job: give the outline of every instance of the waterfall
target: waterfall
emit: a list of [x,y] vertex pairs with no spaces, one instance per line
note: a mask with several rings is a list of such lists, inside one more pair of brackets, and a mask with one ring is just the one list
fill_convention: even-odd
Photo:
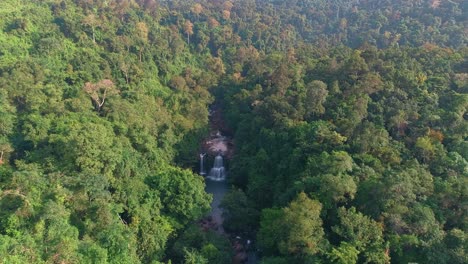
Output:
[[200,153],[200,175],[206,175],[206,173],[204,169],[204,155],[205,157],[206,153]]
[[215,181],[221,181],[225,180],[225,169],[223,165],[223,158],[219,153],[215,158],[214,164],[212,169],[211,169],[209,174],[207,178],[208,178]]

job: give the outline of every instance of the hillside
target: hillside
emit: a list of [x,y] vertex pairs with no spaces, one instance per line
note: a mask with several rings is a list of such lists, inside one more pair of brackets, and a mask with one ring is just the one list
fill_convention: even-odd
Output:
[[196,172],[202,140],[210,136],[209,107],[214,104],[223,113],[221,122],[232,138],[228,176],[232,189],[222,203],[226,232],[253,237],[261,263],[467,263],[468,185],[468,120],[467,2],[459,0],[340,0],[332,1],[310,0],[240,0],[236,1],[196,0],[1,0],[0,13],[0,263],[229,263],[234,253],[227,238],[214,232],[201,230],[197,223],[210,211],[211,196],[205,192],[205,179]]

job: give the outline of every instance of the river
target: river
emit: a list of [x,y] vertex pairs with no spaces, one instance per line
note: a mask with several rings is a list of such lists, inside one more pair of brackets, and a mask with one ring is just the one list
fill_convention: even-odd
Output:
[[209,193],[213,195],[213,199],[211,205],[212,210],[211,208],[210,216],[212,217],[212,221],[218,226],[218,230],[219,232],[224,234],[224,231],[222,225],[223,221],[222,214],[222,210],[219,206],[224,196],[227,192],[229,188],[228,189],[228,185],[226,181],[215,181],[208,179],[207,178],[205,182],[206,184],[206,192]]
[[234,234],[227,234],[223,228],[223,221],[222,210],[219,206],[223,198],[230,188],[226,179],[226,175],[223,160],[232,157],[233,145],[233,140],[229,137],[223,136],[219,130],[222,125],[223,121],[220,113],[216,110],[210,119],[211,130],[210,137],[204,140],[202,150],[200,154],[200,174],[205,175],[206,191],[214,196],[211,204],[210,221],[213,229],[221,235],[226,235],[231,237],[232,246],[235,251],[232,263],[236,264],[240,263],[257,264],[257,256],[254,248],[249,244],[250,250],[246,250],[248,244],[245,238],[239,238]]

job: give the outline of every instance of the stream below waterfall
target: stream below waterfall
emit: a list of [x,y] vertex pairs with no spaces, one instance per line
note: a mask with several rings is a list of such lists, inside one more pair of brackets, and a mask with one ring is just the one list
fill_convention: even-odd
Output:
[[233,237],[232,241],[232,245],[235,251],[232,263],[241,263],[254,264],[258,263],[255,248],[245,249],[252,246],[247,244],[252,243],[244,238],[240,238],[235,234],[227,234],[223,227],[223,221],[222,210],[219,206],[223,198],[230,188],[226,179],[227,175],[224,163],[224,159],[230,159],[232,156],[233,146],[233,142],[231,138],[222,135],[220,130],[225,128],[223,118],[219,108],[215,106],[211,111],[210,120],[211,133],[209,138],[205,139],[202,145],[202,152],[199,154],[200,160],[199,174],[205,177],[206,188],[206,192],[213,195],[213,199],[211,205],[211,211],[209,216],[210,220],[213,225],[213,229],[221,235],[227,235]]
[[212,217],[212,221],[218,226],[218,233],[224,233],[223,225],[222,210],[219,206],[224,196],[229,190],[228,185],[226,181],[215,181],[207,179],[205,183],[206,183],[206,192],[213,195],[213,199],[211,205],[211,209],[210,216]]

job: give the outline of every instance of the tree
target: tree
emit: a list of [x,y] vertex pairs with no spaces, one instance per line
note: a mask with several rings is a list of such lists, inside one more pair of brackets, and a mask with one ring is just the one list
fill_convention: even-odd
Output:
[[327,85],[321,81],[313,81],[306,85],[306,96],[304,104],[306,111],[306,116],[309,117],[315,115],[323,114],[326,111],[323,105],[325,102],[328,94]]
[[147,178],[146,182],[160,198],[163,205],[162,210],[177,223],[184,224],[191,220],[195,220],[203,216],[210,209],[211,196],[204,192],[204,183],[202,177],[193,174],[192,172],[178,168],[169,166],[164,166],[157,171],[155,175]]
[[200,3],[196,3],[192,6],[191,10],[196,16],[198,21],[199,18],[199,16],[203,11],[203,7]]
[[356,254],[354,257],[361,256],[367,260],[367,262],[389,263],[389,259],[385,252],[382,226],[377,223],[368,217],[359,212],[353,207],[347,210],[343,207],[338,209],[338,217],[340,220],[340,224],[332,227],[332,230],[342,238],[347,244],[340,244],[340,249],[351,254]]
[[49,201],[45,206],[42,218],[44,231],[44,245],[46,249],[46,258],[48,262],[75,262],[79,261],[80,257],[77,253],[78,253],[79,242],[78,237],[78,229],[70,224],[68,221],[70,212],[62,205]]
[[315,187],[319,196],[321,201],[326,209],[331,209],[337,204],[341,203],[345,203],[349,201],[354,199],[355,194],[357,190],[357,186],[355,182],[352,177],[346,174],[333,175],[331,174],[326,174],[318,176],[318,183]]
[[258,221],[259,216],[259,212],[253,208],[249,203],[248,198],[242,190],[233,190],[226,194],[221,202],[220,207],[223,208],[223,225],[225,228],[227,230],[234,233],[238,233],[245,232],[250,233],[255,230],[255,226]]
[[223,9],[222,14],[224,20],[229,20],[231,15],[230,11],[226,10],[224,10]]
[[193,24],[190,20],[186,20],[184,23],[184,31],[187,35],[187,44],[190,44],[190,35],[192,35],[194,33],[193,28]]
[[320,218],[320,213],[322,206],[318,201],[312,200],[304,193],[300,193],[296,199],[290,203],[288,207],[284,208],[284,220],[287,224],[286,226],[287,234],[284,240],[280,241],[279,246],[280,251],[284,254],[290,254],[299,256],[310,255],[314,255],[323,251],[324,243],[325,242],[324,233],[322,226],[322,221]]
[[280,240],[286,236],[284,227],[283,229],[284,219],[284,211],[281,209],[271,209],[267,208],[262,211],[260,223],[260,228],[257,234],[258,241],[258,245],[267,256],[276,255],[280,252],[278,247]]
[[3,120],[0,123],[0,140],[2,140],[1,138],[10,135],[14,130],[15,118],[16,120],[15,108],[8,101],[7,95],[8,97],[8,95],[6,90],[2,89],[0,92],[0,120]]
[[168,255],[173,263],[182,263],[186,255],[186,250],[196,252],[203,257],[210,263],[229,263],[232,259],[232,246],[228,238],[218,235],[214,230],[203,230],[199,225],[194,223],[188,226],[176,239],[171,250]]
[[433,193],[434,187],[434,182],[433,177],[429,171],[428,171],[421,165],[415,161],[413,161],[396,170],[387,170],[385,173],[385,180],[383,181],[385,185],[382,196],[385,200],[385,206],[387,209],[395,207],[400,207],[406,205],[410,205],[417,201],[424,201]]
[[467,233],[459,229],[451,229],[447,234],[444,239],[444,245],[446,248],[448,256],[447,263],[452,263],[457,264],[466,263],[468,260],[466,244],[467,244],[468,237]]
[[272,254],[277,251],[284,256],[293,256],[299,259],[307,258],[323,252],[326,242],[322,225],[322,221],[320,218],[321,205],[318,201],[312,200],[304,193],[300,193],[295,200],[290,203],[288,207],[281,209],[268,209],[263,211],[260,229],[258,235],[259,244],[264,248],[267,253]]
[[333,263],[342,264],[356,264],[358,260],[358,256],[359,252],[354,246],[342,241],[339,247],[334,247],[330,253],[328,253],[328,257]]
[[13,149],[9,143],[2,143],[0,140],[0,166],[4,164],[4,158],[6,155],[7,154],[13,151]]
[[208,264],[208,260],[204,257],[198,252],[193,250],[187,250],[186,248],[185,253],[185,257],[184,264]]
[[95,32],[95,28],[99,26],[100,26],[100,22],[98,18],[96,18],[96,15],[91,13],[92,14],[87,15],[82,21],[83,24],[90,27],[92,31],[92,39],[93,43],[96,43]]
[[434,157],[435,153],[435,147],[433,146],[432,139],[427,136],[423,136],[425,137],[419,137],[416,141],[415,146],[418,153],[421,157],[423,162],[425,162],[425,163],[429,161]]
[[96,83],[86,82],[83,88],[86,93],[90,96],[93,101],[95,105],[97,113],[98,112],[100,112],[107,98],[113,95],[119,94],[119,90],[117,89],[112,81],[108,79],[104,79]]
[[141,63],[142,59],[142,55],[144,48],[148,42],[148,33],[149,31],[147,26],[146,23],[142,22],[138,22],[136,25],[137,33],[139,39],[142,44],[139,50],[139,60]]

